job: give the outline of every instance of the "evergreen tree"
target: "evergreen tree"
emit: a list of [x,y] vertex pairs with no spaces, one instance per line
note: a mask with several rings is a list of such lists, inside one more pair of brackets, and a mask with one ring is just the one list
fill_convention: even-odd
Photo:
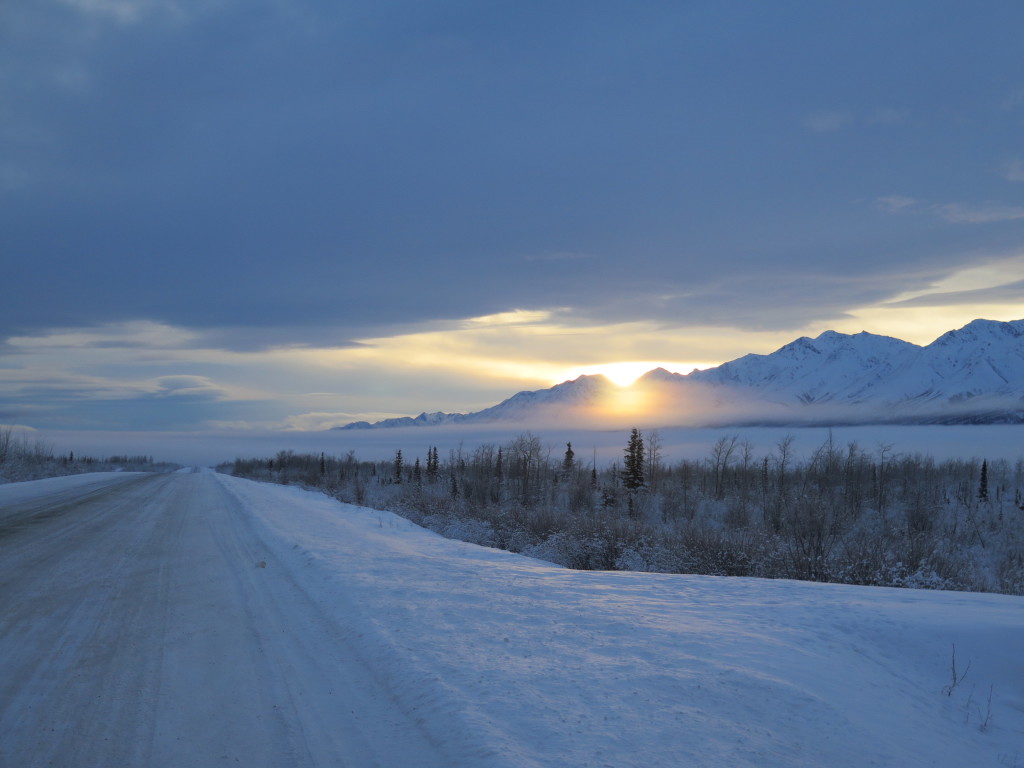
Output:
[[574,467],[575,462],[571,442],[567,442],[567,449],[564,455],[563,464],[562,468],[564,477],[567,479],[571,477]]
[[637,428],[633,428],[630,437],[625,453],[624,468],[622,474],[623,484],[631,494],[645,486],[645,463],[644,444],[642,435]]
[[414,480],[417,486],[421,485],[422,481],[421,466],[419,457],[415,458],[413,473]]
[[987,460],[983,460],[981,468],[978,492],[978,496],[979,500],[984,502],[989,500],[988,479],[988,475]]
[[439,470],[438,448],[435,446],[428,449],[427,466],[426,468],[428,481],[432,483],[437,481]]
[[394,483],[402,483],[402,474],[404,463],[401,448],[396,451],[394,462]]

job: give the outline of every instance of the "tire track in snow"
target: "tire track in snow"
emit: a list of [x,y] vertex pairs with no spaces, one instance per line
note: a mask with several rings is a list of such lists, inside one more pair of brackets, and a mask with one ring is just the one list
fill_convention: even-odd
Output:
[[0,765],[36,766],[133,765],[184,767],[229,764],[253,766],[440,766],[448,763],[401,712],[392,696],[346,645],[338,616],[304,592],[300,577],[272,557],[250,525],[242,505],[208,474],[145,476],[99,489],[65,491],[19,505],[15,515],[35,521],[0,540]]

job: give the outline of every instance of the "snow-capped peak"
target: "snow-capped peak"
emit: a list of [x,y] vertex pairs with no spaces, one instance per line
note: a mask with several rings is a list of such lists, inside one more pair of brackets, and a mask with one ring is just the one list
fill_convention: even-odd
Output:
[[[712,405],[700,413],[709,422],[722,423],[729,420],[792,422],[963,421],[1024,421],[1024,320],[1003,322],[980,319],[945,334],[924,347],[895,338],[862,331],[853,335],[829,330],[813,338],[802,336],[770,354],[749,354],[719,366],[682,375],[659,368],[646,373],[631,386],[636,389],[653,388],[669,396],[660,400],[664,419],[676,419],[672,398],[691,405],[698,394]],[[540,417],[556,419],[568,414],[597,416],[606,396],[622,390],[600,374],[585,375],[544,390],[520,392],[495,406],[472,414],[422,414],[415,418],[392,419],[372,425],[358,423],[348,428],[504,421],[522,422]]]

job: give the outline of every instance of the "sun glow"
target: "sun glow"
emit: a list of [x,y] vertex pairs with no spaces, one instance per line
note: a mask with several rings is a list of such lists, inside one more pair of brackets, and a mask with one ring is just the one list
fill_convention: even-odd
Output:
[[590,375],[601,374],[620,387],[628,387],[647,372],[660,368],[675,373],[686,374],[696,369],[700,369],[714,366],[717,363],[691,362],[625,361],[627,362],[608,363],[574,368],[569,370],[565,375],[565,380],[574,379],[581,375]]
[[603,416],[615,420],[624,418],[629,419],[646,416],[655,410],[650,393],[629,389],[627,385],[620,385],[622,389],[609,394],[601,403],[599,409]]

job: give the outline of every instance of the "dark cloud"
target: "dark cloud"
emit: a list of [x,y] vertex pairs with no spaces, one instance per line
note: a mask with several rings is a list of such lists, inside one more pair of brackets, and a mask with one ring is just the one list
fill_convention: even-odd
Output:
[[[904,290],[884,277],[955,266],[964,251],[1024,240],[1019,222],[993,236],[934,217],[884,216],[871,202],[898,190],[909,199],[958,200],[967,185],[976,198],[1019,207],[991,168],[996,156],[1016,149],[1016,119],[999,106],[1024,80],[1015,31],[1024,19],[1021,7],[922,3],[865,12],[803,3],[559,4],[248,2],[140,4],[137,13],[87,13],[68,4],[44,1],[0,10],[0,229],[5,265],[0,336],[47,327],[70,327],[141,318],[217,333],[228,348],[245,350],[285,344],[344,345],[384,326],[452,320],[516,308],[570,307],[588,317],[793,326]],[[807,124],[840,128],[809,133]]]
[[117,396],[98,397],[94,388],[75,389],[66,385],[55,384],[40,387],[28,396],[0,392],[0,423],[29,424],[37,428],[182,430],[206,428],[211,421],[263,421],[283,420],[289,414],[283,403],[263,400],[227,401],[215,390],[176,391],[170,390],[147,393],[122,393]]
[[[355,328],[341,329],[326,325],[320,326],[306,326],[298,324],[280,327],[262,327],[254,324],[250,326],[226,325],[206,329],[189,342],[188,346],[193,349],[220,349],[241,352],[256,353],[274,349],[291,347],[308,348],[357,348],[365,346],[362,342],[351,340],[348,336]],[[359,331],[371,330],[364,324],[360,324]]]

